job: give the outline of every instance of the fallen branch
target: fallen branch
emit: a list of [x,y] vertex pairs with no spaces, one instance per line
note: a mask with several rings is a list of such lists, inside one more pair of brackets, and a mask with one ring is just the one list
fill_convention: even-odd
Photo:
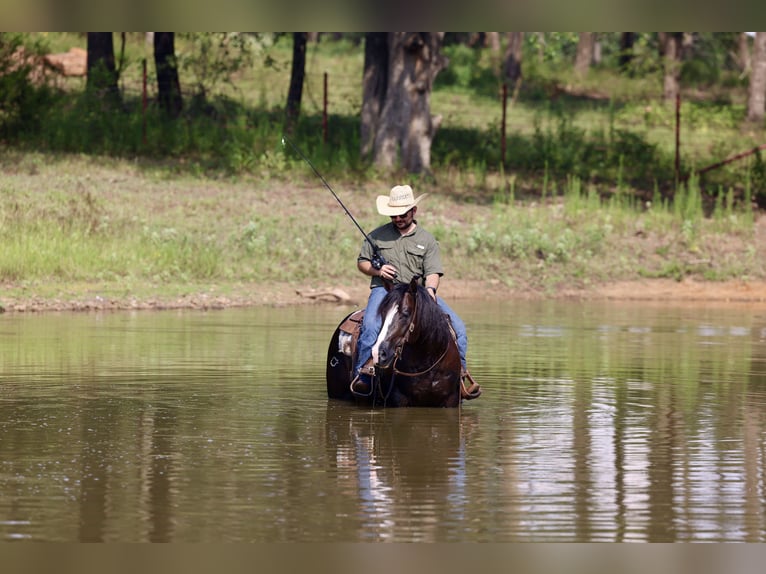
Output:
[[328,299],[337,302],[351,302],[351,298],[348,293],[338,288],[334,288],[327,290],[316,290],[306,291],[296,290],[296,293],[300,296],[312,299]]
[[[749,150],[729,157],[721,161],[695,171],[698,176],[704,173],[720,167],[756,153],[762,150],[766,149],[766,144],[762,144]],[[688,175],[683,178],[683,181],[687,181],[691,175]]]

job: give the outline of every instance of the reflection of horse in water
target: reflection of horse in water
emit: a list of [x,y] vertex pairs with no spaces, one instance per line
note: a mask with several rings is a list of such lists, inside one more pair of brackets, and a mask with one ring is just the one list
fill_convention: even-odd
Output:
[[360,537],[359,541],[377,541],[405,537],[409,540],[437,538],[435,530],[449,528],[446,523],[459,521],[471,502],[470,482],[467,474],[466,449],[472,430],[478,426],[479,412],[469,409],[397,409],[377,410],[359,409],[342,402],[328,401],[326,413],[326,450],[328,457],[328,470],[337,476],[338,491],[344,495],[335,512],[346,516],[346,527]]
[[383,322],[380,335],[373,349],[375,368],[372,387],[363,392],[351,388],[351,379],[356,340],[364,311],[358,311],[346,317],[336,330],[329,345],[326,375],[328,396],[334,398],[359,401],[373,405],[377,403],[388,406],[458,407],[461,399],[461,366],[459,352],[448,318],[424,288],[414,278],[410,283],[397,285],[388,292],[379,309]]

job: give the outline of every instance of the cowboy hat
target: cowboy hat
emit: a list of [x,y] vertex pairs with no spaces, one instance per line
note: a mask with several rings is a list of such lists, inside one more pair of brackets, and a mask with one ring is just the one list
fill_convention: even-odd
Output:
[[397,185],[392,188],[388,196],[382,195],[378,196],[376,202],[378,212],[382,215],[391,216],[402,215],[417,205],[419,201],[428,195],[427,193],[422,194],[415,200],[412,188],[408,185]]

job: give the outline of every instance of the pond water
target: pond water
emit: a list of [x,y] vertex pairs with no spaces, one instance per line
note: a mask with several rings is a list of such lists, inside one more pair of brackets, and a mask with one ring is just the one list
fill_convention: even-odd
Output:
[[0,539],[33,541],[280,542],[478,541],[505,542],[737,541],[766,542],[766,315],[763,308],[566,302],[450,302],[469,327],[469,366],[485,394],[457,409],[365,409],[325,398],[324,359],[332,331],[350,308],[331,306],[90,314],[5,315],[0,317]]

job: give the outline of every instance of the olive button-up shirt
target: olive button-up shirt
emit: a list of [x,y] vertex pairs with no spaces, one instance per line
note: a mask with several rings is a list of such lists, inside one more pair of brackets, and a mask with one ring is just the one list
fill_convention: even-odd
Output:
[[[431,234],[417,225],[413,231],[405,235],[401,235],[399,231],[391,222],[373,230],[369,235],[370,240],[377,244],[381,256],[398,270],[397,282],[409,283],[414,276],[419,275],[424,282],[426,276],[433,274],[443,275],[443,269],[440,254],[439,244]],[[371,261],[373,257],[373,250],[369,243],[365,240],[362,245],[358,259]],[[377,276],[371,278],[371,287],[383,286],[383,280]]]

